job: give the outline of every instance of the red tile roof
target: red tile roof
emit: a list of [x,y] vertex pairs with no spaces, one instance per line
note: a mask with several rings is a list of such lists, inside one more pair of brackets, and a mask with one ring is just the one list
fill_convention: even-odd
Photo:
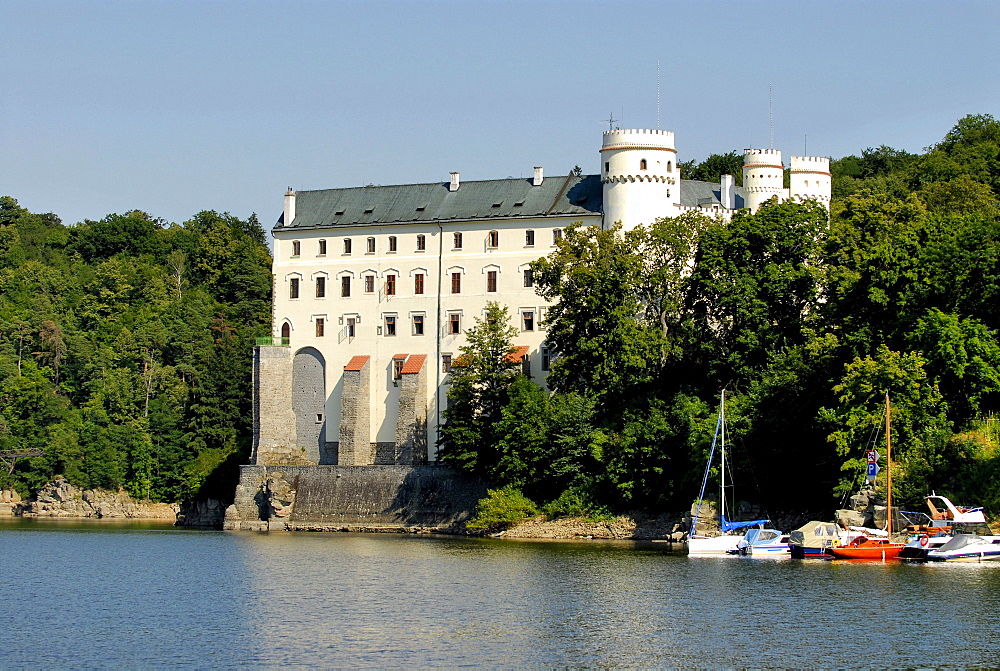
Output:
[[428,355],[419,354],[421,355],[411,355],[406,361],[401,371],[401,374],[408,374],[419,373]]
[[529,346],[515,346],[511,353],[507,355],[506,361],[510,363],[521,363],[524,356],[526,356],[529,350]]
[[409,355],[406,353],[400,353],[396,354],[391,358],[396,359],[406,359]]
[[345,371],[360,371],[365,364],[370,360],[370,356],[364,355],[360,355],[358,356],[354,356],[344,368]]

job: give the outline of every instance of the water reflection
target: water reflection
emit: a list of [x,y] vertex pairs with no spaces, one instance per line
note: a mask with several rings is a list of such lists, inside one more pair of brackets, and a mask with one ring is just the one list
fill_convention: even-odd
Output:
[[11,629],[3,666],[51,665],[304,666],[630,666],[765,667],[788,666],[994,666],[1000,637],[992,620],[1000,609],[1000,566],[867,564],[734,558],[692,560],[650,544],[536,542],[388,535],[188,532],[159,529],[78,530],[59,528],[44,534],[2,524],[0,534],[5,560],[0,566],[7,602],[22,609]]

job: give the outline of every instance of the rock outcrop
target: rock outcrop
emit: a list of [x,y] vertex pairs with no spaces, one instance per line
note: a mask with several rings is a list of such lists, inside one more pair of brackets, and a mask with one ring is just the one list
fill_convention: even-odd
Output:
[[125,491],[114,492],[102,490],[81,490],[60,476],[38,491],[33,500],[19,503],[14,513],[24,516],[80,518],[111,518],[164,520],[175,521],[178,511],[178,506],[169,504],[136,501]]

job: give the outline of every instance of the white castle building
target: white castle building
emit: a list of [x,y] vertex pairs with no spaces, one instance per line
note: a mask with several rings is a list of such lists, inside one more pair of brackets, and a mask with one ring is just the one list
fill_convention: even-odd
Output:
[[273,336],[256,347],[254,372],[255,464],[413,464],[433,460],[441,409],[446,405],[450,365],[466,342],[465,334],[491,300],[507,306],[519,331],[516,356],[533,380],[544,385],[550,354],[545,345],[546,302],[535,293],[529,263],[553,250],[567,224],[608,225],[620,221],[627,228],[694,210],[727,219],[739,208],[757,209],[766,199],[812,198],[828,206],[831,193],[829,158],[790,157],[790,188],[783,188],[784,167],[780,150],[746,149],[741,187],[727,174],[717,184],[681,179],[672,131],[615,129],[603,133],[600,174],[548,177],[536,166],[533,177],[463,182],[455,171],[447,182],[286,192],[283,215],[274,227]]

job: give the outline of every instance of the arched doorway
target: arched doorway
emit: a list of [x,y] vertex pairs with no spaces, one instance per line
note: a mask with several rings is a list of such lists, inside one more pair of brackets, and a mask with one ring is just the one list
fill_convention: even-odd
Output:
[[304,457],[314,463],[320,463],[325,451],[326,403],[325,378],[325,361],[321,353],[313,348],[304,348],[296,353],[293,360],[292,383],[292,405],[296,418],[296,441],[298,446],[305,449]]
[[281,332],[282,344],[287,345],[290,341],[290,325],[287,321],[282,324],[281,328]]

